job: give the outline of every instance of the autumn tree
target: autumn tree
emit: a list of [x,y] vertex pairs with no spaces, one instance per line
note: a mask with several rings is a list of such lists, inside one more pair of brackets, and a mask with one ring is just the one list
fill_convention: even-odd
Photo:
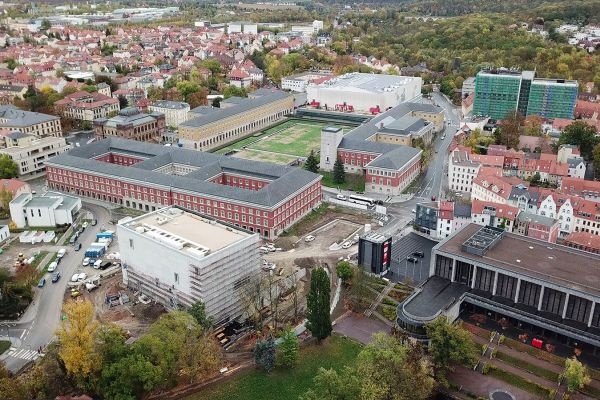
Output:
[[305,169],[311,172],[316,173],[318,172],[319,164],[319,162],[316,157],[314,153],[314,150],[311,150],[310,154],[308,156],[304,165],[304,169]]
[[326,369],[322,367],[319,369],[310,388],[306,393],[300,396],[300,400],[357,400],[361,399],[360,395],[361,387],[360,379],[353,368],[347,366],[339,372],[334,369]]
[[525,118],[524,125],[524,134],[530,136],[542,136],[543,134],[542,126],[543,120],[540,116],[536,115],[530,115]]
[[210,331],[203,330],[200,326],[190,329],[181,349],[178,362],[180,374],[185,377],[191,383],[207,379],[219,369],[221,358],[221,348],[219,344],[213,336]]
[[225,88],[223,92],[224,98],[227,99],[231,97],[247,97],[247,93],[245,89],[237,87],[237,86],[230,85],[226,87]]
[[453,324],[448,321],[446,317],[439,317],[434,321],[426,326],[427,335],[430,339],[429,351],[435,366],[440,373],[437,378],[444,378],[447,371],[452,370],[455,365],[460,364],[465,364],[469,366],[474,363],[477,358],[478,352],[469,332],[459,324]]
[[507,114],[505,118],[501,120],[497,129],[497,138],[498,144],[502,144],[507,146],[509,148],[517,149],[518,147],[521,130],[521,126],[523,125],[524,119],[523,115],[516,111],[512,111]]
[[299,341],[295,333],[292,329],[286,329],[280,338],[280,342],[278,346],[276,356],[277,360],[277,364],[289,368],[295,366],[298,360],[299,354]]
[[98,356],[94,349],[94,335],[98,327],[98,323],[94,319],[94,305],[89,301],[78,302],[70,301],[65,304],[64,311],[66,318],[62,323],[58,331],[58,337],[60,341],[60,346],[59,355],[64,363],[65,367],[69,374],[85,379],[95,372],[99,366],[98,361]]
[[566,127],[561,134],[559,141],[559,145],[565,144],[576,145],[579,147],[582,157],[587,160],[592,159],[594,148],[600,141],[596,136],[597,132],[595,126],[590,125],[582,121],[575,121]]
[[582,389],[591,382],[589,374],[586,367],[574,356],[571,358],[567,358],[565,361],[565,365],[564,370],[562,375],[565,379],[567,383],[567,387],[570,392],[576,391]]
[[324,269],[320,267],[313,270],[311,274],[311,283],[310,290],[307,296],[307,321],[306,326],[313,336],[319,341],[326,338],[331,334],[332,328],[330,312],[330,282],[329,277]]

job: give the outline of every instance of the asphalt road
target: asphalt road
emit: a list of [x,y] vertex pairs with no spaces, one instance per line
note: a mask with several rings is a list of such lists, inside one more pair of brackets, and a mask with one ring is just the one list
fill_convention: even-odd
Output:
[[[51,273],[46,274],[47,283],[42,289],[35,288],[35,296],[33,302],[19,321],[9,322],[0,322],[0,335],[4,337],[8,334],[15,350],[4,361],[7,368],[12,371],[18,370],[37,356],[37,348],[44,347],[53,340],[60,321],[64,295],[67,288],[67,283],[83,259],[83,251],[75,252],[72,246],[57,246],[66,248],[67,252],[56,271],[61,273],[61,278],[56,284],[50,281]],[[95,235],[99,232],[100,227],[107,224],[110,216],[109,211],[100,206],[84,203],[82,211],[90,211],[98,222],[96,226],[90,226],[83,232],[78,241],[82,244],[82,249],[95,240]]]

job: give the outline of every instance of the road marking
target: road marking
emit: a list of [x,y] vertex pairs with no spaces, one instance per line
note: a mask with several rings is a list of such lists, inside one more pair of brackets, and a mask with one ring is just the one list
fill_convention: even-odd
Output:
[[23,339],[23,336],[26,334],[27,330],[24,330],[20,336],[20,339]]
[[10,351],[9,350],[8,356],[15,358],[27,360],[33,360],[37,359],[40,355],[37,351],[24,349],[25,348],[20,348],[22,349],[17,349]]

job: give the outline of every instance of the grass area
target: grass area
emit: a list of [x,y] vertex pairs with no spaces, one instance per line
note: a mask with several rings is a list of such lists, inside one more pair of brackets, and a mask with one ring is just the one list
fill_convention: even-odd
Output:
[[405,300],[411,293],[411,292],[402,291],[396,290],[390,290],[390,293],[389,291],[388,296],[392,298],[398,302],[401,302]]
[[548,398],[550,390],[526,379],[503,370],[498,369],[493,366],[489,367],[488,375],[499,379],[511,385],[526,391],[542,398]]
[[600,399],[600,389],[598,389],[589,385],[583,388],[585,389],[579,390],[583,393],[593,398]]
[[286,231],[282,236],[297,236],[301,233],[304,234],[307,226],[311,224],[315,221],[321,219],[329,210],[328,205],[324,203],[307,215],[298,222],[288,229]]
[[393,299],[390,298],[386,296],[382,299],[381,303],[387,305],[392,306],[396,307],[399,303]]
[[273,152],[269,152],[261,151],[253,149],[247,149],[235,154],[235,157],[250,160],[260,161],[265,162],[269,162],[277,164],[287,165],[294,161],[296,161],[298,157],[290,155],[277,153]]
[[505,353],[498,351],[496,354],[496,358],[514,366],[523,369],[548,380],[551,382],[557,382],[558,380],[559,374],[555,372],[543,368],[513,357]]
[[289,154],[301,157],[306,157],[311,150],[318,150],[320,143],[320,139],[322,124],[298,122],[289,126],[279,126],[273,129],[273,133],[268,133],[267,137],[250,146],[251,148],[271,152]]
[[393,322],[397,319],[396,307],[394,307],[386,305],[379,305],[378,308],[379,312],[387,319],[392,322]]
[[188,397],[185,400],[252,400],[256,399],[283,400],[296,399],[310,387],[319,368],[332,368],[339,370],[344,366],[352,363],[361,349],[361,345],[348,339],[337,336],[332,336],[320,345],[315,345],[302,349],[298,365],[292,369],[277,369],[269,374],[256,370],[245,372],[234,377],[229,381]]
[[363,175],[345,173],[346,181],[345,183],[341,184],[334,183],[333,178],[333,173],[326,171],[318,171],[323,177],[321,181],[322,185],[327,187],[343,189],[344,190],[351,190],[357,192],[365,192],[365,179]]
[[39,251],[37,255],[34,258],[33,262],[31,263],[31,267],[36,268],[37,270],[37,268],[41,262],[46,256],[49,252],[45,251]]
[[11,347],[11,343],[10,341],[2,340],[0,342],[0,354],[4,353],[6,351]]

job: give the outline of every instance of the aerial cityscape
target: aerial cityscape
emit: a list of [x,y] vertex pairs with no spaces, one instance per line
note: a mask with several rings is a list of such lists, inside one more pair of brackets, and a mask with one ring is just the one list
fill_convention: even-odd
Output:
[[0,0],[0,400],[468,400],[600,399],[600,2],[593,0],[415,0],[317,1],[92,0]]

